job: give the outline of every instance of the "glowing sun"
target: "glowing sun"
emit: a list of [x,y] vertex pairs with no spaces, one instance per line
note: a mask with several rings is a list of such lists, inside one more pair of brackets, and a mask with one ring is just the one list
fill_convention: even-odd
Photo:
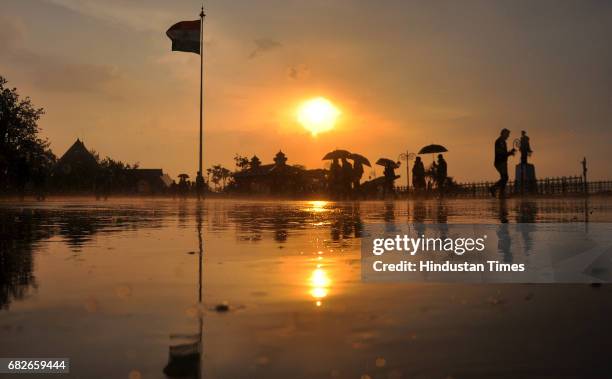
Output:
[[306,101],[299,106],[297,112],[297,121],[314,136],[320,133],[333,129],[338,118],[341,113],[330,101],[323,97],[318,97]]

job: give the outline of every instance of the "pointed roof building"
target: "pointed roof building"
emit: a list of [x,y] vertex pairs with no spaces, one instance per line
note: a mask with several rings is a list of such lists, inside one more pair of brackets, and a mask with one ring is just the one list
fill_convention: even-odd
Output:
[[73,164],[78,162],[80,165],[87,166],[97,166],[98,164],[95,157],[93,155],[85,146],[81,140],[77,138],[73,145],[69,148],[59,160],[57,165],[68,164]]

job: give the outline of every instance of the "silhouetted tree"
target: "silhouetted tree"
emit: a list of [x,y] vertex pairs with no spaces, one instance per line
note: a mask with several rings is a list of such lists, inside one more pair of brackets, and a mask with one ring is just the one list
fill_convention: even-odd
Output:
[[[232,176],[232,172],[228,169],[219,164],[210,167],[211,181],[215,184],[215,188],[217,191],[222,190],[226,187],[227,181]],[[221,183],[221,188],[218,187]]]
[[37,123],[44,111],[42,108],[34,108],[29,97],[21,99],[16,89],[6,87],[7,82],[5,78],[0,75],[0,191],[17,191],[23,194],[27,184],[31,183],[40,190],[45,184],[55,162],[56,158],[49,148],[49,141],[39,137],[40,128]]
[[243,171],[248,169],[250,165],[249,159],[245,156],[242,156],[238,154],[236,154],[234,158],[235,164],[239,171]]

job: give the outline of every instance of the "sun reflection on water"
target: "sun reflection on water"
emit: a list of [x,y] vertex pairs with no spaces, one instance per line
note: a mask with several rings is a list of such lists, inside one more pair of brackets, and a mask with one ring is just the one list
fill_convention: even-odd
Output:
[[326,270],[322,268],[320,263],[315,270],[311,274],[309,280],[310,290],[310,294],[316,301],[317,306],[322,306],[322,299],[328,295],[331,285],[331,281]]
[[315,213],[321,213],[329,211],[328,207],[326,206],[330,203],[327,201],[309,201],[306,210]]

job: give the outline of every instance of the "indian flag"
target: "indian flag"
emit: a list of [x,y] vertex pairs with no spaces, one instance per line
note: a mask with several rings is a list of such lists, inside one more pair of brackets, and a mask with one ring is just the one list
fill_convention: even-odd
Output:
[[200,53],[200,40],[201,20],[196,20],[194,21],[182,21],[175,24],[167,30],[166,34],[172,41],[172,51],[192,52],[198,54]]

